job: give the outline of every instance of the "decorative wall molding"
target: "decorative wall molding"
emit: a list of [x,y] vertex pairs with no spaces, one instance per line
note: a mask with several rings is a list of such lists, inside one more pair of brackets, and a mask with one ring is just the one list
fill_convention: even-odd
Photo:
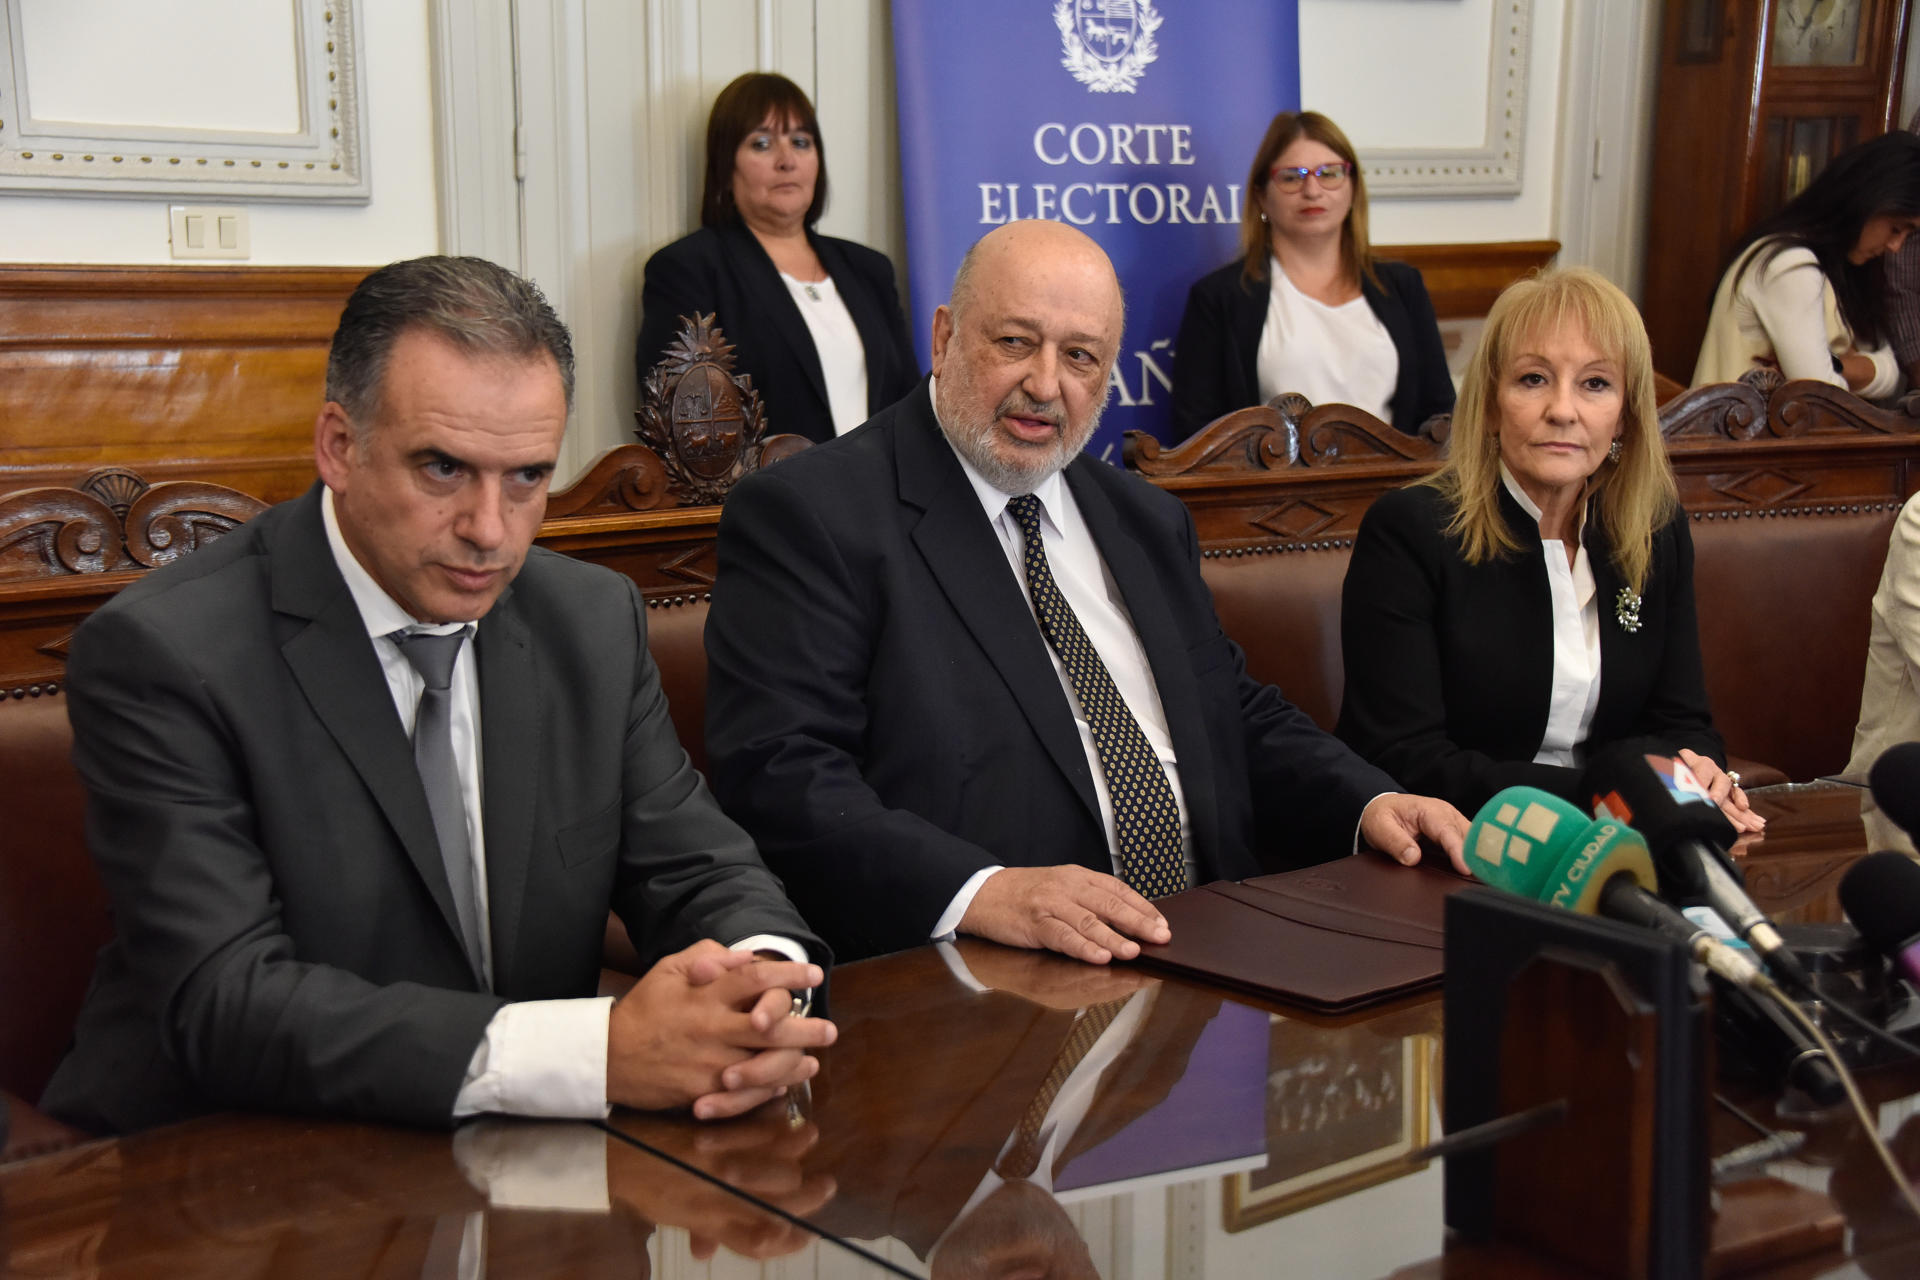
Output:
[[302,125],[293,133],[235,130],[158,128],[150,125],[67,121],[37,115],[24,36],[23,0],[5,0],[0,6],[0,191],[29,191],[44,195],[237,197],[245,199],[364,203],[370,198],[367,127],[364,112],[364,69],[359,57],[357,0],[292,0],[296,55],[292,69]]
[[1370,196],[1383,199],[1444,196],[1518,196],[1521,192],[1529,75],[1532,0],[1494,0],[1490,29],[1487,74],[1487,112],[1483,140],[1476,146],[1452,148],[1403,148],[1359,149]]

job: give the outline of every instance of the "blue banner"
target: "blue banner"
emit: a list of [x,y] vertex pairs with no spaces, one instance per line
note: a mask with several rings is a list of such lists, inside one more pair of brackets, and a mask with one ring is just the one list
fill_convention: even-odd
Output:
[[1112,258],[1127,294],[1128,323],[1102,423],[1088,449],[1118,465],[1122,432],[1140,428],[1165,438],[1174,341],[1188,289],[1199,277],[1236,256],[1247,168],[1274,112],[1299,107],[1297,0],[896,0],[892,11],[911,295],[922,367],[929,365],[932,311],[946,296],[964,250],[995,226],[1022,217],[1067,221],[1094,237]]

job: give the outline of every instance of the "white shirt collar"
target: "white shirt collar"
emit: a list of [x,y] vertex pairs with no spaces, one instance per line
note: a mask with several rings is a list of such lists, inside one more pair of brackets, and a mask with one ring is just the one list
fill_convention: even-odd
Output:
[[[929,377],[929,394],[937,424],[941,425],[941,435],[953,452],[990,521],[997,521],[1003,513],[1012,495],[1001,490],[988,481],[953,444],[940,420],[937,405],[937,380]],[[1058,530],[1061,526],[1061,514],[1064,497],[1063,472],[1056,471],[1030,490],[1039,500],[1048,520]]]
[[[1542,511],[1520,485],[1503,460],[1500,464],[1500,475],[1506,490],[1532,519],[1537,533]],[[1575,532],[1575,542],[1582,542],[1587,513],[1587,504],[1583,501],[1579,506]]]
[[359,561],[346,542],[340,529],[332,490],[323,486],[322,503],[323,523],[331,552],[353,598],[369,635],[377,638],[410,629],[446,635],[472,624],[463,623],[438,625],[426,624],[415,618],[386,592]]

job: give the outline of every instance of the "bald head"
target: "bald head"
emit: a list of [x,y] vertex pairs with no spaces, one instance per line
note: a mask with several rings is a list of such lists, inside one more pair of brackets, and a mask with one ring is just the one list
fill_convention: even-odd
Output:
[[1069,225],[1042,221],[1020,221],[996,229],[969,249],[956,276],[951,302],[935,312],[933,339],[936,409],[942,427],[958,451],[994,486],[1010,494],[1025,493],[1071,462],[1094,431],[1107,397],[1107,380],[1121,343],[1125,305],[1111,262],[1095,242]]
[[982,279],[996,283],[1000,277],[1033,280],[1028,273],[1044,263],[1083,276],[1090,286],[1098,279],[1110,287],[1117,326],[1124,327],[1124,298],[1110,259],[1098,243],[1068,224],[1043,220],[1022,220],[1005,224],[975,242],[964,255],[953,282],[948,308],[956,313],[964,309]]

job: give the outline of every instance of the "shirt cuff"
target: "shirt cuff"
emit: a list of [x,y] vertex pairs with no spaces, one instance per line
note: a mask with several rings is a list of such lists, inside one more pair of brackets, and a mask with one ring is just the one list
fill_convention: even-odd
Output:
[[1874,377],[1858,394],[1862,399],[1879,400],[1891,398],[1901,388],[1902,372],[1894,352],[1889,347],[1877,347],[1858,352],[1868,357],[1875,370]]
[[500,1007],[475,1051],[452,1111],[456,1118],[490,1112],[550,1118],[603,1119],[611,1112],[605,1094],[611,996],[599,998],[516,1002]]
[[729,950],[751,952],[765,950],[774,951],[798,963],[809,963],[809,957],[804,947],[796,941],[779,935],[755,934],[741,939],[729,945]]
[[963,885],[937,920],[929,936],[930,940],[938,941],[952,938],[971,903],[987,879],[1005,867],[996,865],[977,870]]
[[1375,795],[1363,806],[1359,820],[1357,821],[1350,854],[1356,854],[1360,851],[1361,831],[1366,813],[1373,803],[1383,796],[1400,793],[1392,792],[1383,792]]

